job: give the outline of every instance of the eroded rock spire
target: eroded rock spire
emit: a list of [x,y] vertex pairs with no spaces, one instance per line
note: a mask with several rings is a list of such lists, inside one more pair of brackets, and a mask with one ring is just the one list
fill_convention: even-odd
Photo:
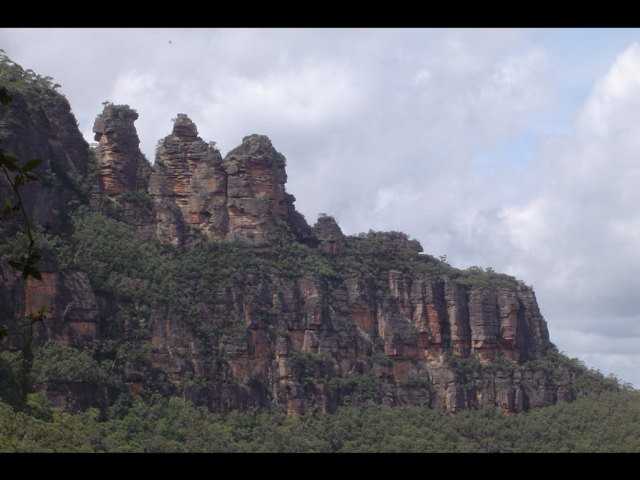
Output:
[[100,192],[112,199],[116,199],[125,192],[140,189],[146,189],[150,171],[149,163],[138,147],[140,143],[134,123],[138,118],[138,113],[127,105],[120,105],[106,104],[104,110],[95,120],[93,130],[98,145],[95,150],[95,154],[99,169],[98,183]]

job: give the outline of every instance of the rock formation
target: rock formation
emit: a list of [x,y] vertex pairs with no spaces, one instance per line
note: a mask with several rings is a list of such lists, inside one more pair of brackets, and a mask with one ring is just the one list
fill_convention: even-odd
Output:
[[101,114],[96,118],[93,128],[98,145],[95,150],[95,154],[99,170],[98,180],[100,193],[112,199],[116,198],[125,192],[140,189],[146,189],[150,172],[150,165],[139,148],[139,140],[134,123],[138,118],[138,113],[126,105],[119,105],[107,104]]
[[[61,227],[61,219],[70,204],[82,201],[85,192],[82,184],[87,172],[87,143],[78,129],[77,123],[67,99],[50,86],[50,82],[10,61],[6,56],[0,54],[0,71],[3,83],[9,90],[12,100],[9,105],[0,105],[0,148],[23,163],[32,158],[39,158],[44,161],[34,172],[40,179],[39,184],[29,183],[23,187],[23,197],[27,213],[39,224],[54,229]],[[0,177],[0,190],[3,199],[11,197],[4,177]]]
[[[264,135],[250,135],[225,157],[198,136],[196,125],[184,114],[177,115],[172,133],[161,141],[151,173],[139,149],[134,123],[138,115],[128,107],[108,105],[96,120],[99,197],[111,200],[90,202],[87,186],[87,149],[64,98],[45,89],[45,93],[14,93],[14,104],[0,111],[3,148],[23,158],[37,156],[46,159],[41,173],[42,183],[25,194],[30,217],[55,231],[62,248],[50,253],[52,259],[42,265],[43,281],[23,283],[17,273],[0,260],[0,315],[17,321],[47,305],[47,318],[39,340],[54,339],[109,363],[108,374],[118,377],[108,388],[93,377],[94,388],[80,382],[51,381],[42,386],[63,406],[109,405],[119,393],[159,392],[179,396],[218,411],[258,407],[277,408],[292,414],[310,411],[332,412],[339,404],[364,398],[391,405],[409,403],[454,411],[496,404],[511,413],[575,398],[571,380],[580,373],[563,367],[551,372],[535,365],[553,349],[532,289],[509,277],[479,271],[470,277],[421,252],[421,245],[400,232],[375,232],[346,237],[333,218],[322,214],[312,230],[294,207],[294,197],[286,192],[285,159]],[[87,208],[77,224],[56,231],[62,209],[71,207],[72,201]],[[140,221],[131,221],[134,203],[126,193],[135,191],[144,207]],[[20,347],[20,338],[13,336],[7,348]],[[182,249],[165,248],[161,242],[186,246]]]
[[313,228],[313,231],[319,241],[318,248],[327,253],[339,253],[344,249],[345,237],[334,218],[325,214],[321,214],[318,218],[316,223]]
[[267,136],[253,135],[244,138],[242,144],[230,152],[223,161],[219,152],[200,138],[195,125],[185,114],[179,114],[175,120],[173,132],[163,140],[158,149],[149,184],[149,190],[158,216],[157,233],[159,240],[181,245],[190,231],[200,232],[210,239],[236,242],[258,247],[294,237],[311,236],[311,229],[293,206],[295,198],[285,191],[286,177],[284,156],[275,150]]
[[202,232],[209,238],[215,240],[223,240],[228,230],[227,193],[227,177],[222,165],[222,159],[219,152],[200,138],[194,123],[185,114],[178,114],[171,134],[162,141],[156,153],[156,158],[149,183],[149,193],[153,200],[155,209],[158,215],[157,234],[160,240],[176,244],[183,243],[188,228]]
[[254,246],[261,246],[274,241],[285,234],[282,225],[290,225],[297,229],[310,230],[305,221],[303,226],[300,221],[301,217],[295,210],[293,204],[296,198],[284,191],[287,178],[285,168],[286,162],[284,156],[275,150],[267,137],[262,135],[252,135],[244,138],[242,144],[228,153],[224,161],[224,167],[228,177],[227,190],[229,219],[229,229],[226,239]]

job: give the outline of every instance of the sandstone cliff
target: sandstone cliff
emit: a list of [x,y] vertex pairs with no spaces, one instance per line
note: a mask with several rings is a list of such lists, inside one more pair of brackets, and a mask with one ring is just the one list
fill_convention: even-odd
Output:
[[321,214],[318,218],[316,223],[313,227],[313,231],[319,241],[318,248],[325,253],[338,253],[344,250],[345,237],[334,218],[325,214]]
[[[16,318],[44,303],[49,306],[46,336],[81,348],[105,340],[128,346],[125,351],[101,352],[114,360],[112,366],[130,395],[159,388],[167,394],[180,395],[218,412],[255,407],[282,408],[291,414],[313,411],[332,412],[339,404],[359,398],[390,404],[419,404],[453,411],[496,404],[513,413],[575,397],[568,387],[573,373],[566,371],[564,383],[533,367],[531,361],[543,357],[551,346],[546,325],[530,288],[516,282],[510,285],[495,283],[487,288],[465,286],[455,272],[441,274],[381,268],[365,279],[356,272],[367,253],[362,243],[376,244],[385,251],[378,238],[347,238],[351,243],[342,254],[330,254],[338,261],[332,274],[315,273],[300,256],[296,270],[285,275],[265,259],[274,255],[241,248],[230,250],[245,258],[241,264],[228,259],[224,250],[202,248],[208,265],[166,268],[168,278],[128,274],[124,267],[112,269],[113,282],[96,285],[96,272],[44,273],[44,282],[27,284],[27,302],[11,301]],[[386,260],[398,267],[406,266],[407,258],[423,263],[416,252],[404,249]],[[84,385],[84,397],[100,398],[98,385],[92,390]],[[145,271],[145,263],[133,264],[133,270]],[[123,244],[117,237],[104,249]],[[8,270],[9,286],[19,283]],[[149,265],[167,260],[151,257]],[[86,398],[74,402],[86,404]],[[318,255],[317,262],[327,261]],[[435,260],[425,259],[426,266]]]
[[[140,152],[134,122],[138,115],[128,107],[108,105],[95,121],[97,177],[90,177],[87,149],[64,98],[44,87],[44,94],[16,89],[14,105],[0,111],[3,147],[21,157],[43,156],[42,183],[27,192],[29,215],[38,223],[49,226],[48,260],[41,266],[44,281],[23,283],[4,261],[0,261],[0,314],[16,323],[46,304],[48,313],[37,339],[40,362],[72,366],[69,371],[56,370],[33,385],[70,410],[109,405],[120,395],[177,395],[220,412],[250,407],[279,408],[292,414],[310,411],[332,412],[339,404],[372,401],[390,404],[419,404],[453,411],[496,404],[512,413],[575,398],[580,392],[573,381],[585,373],[564,363],[555,352],[532,289],[507,276],[479,270],[459,271],[423,253],[420,243],[399,232],[375,232],[346,237],[333,217],[322,215],[312,229],[294,207],[294,197],[286,192],[286,161],[265,136],[251,135],[225,156],[199,137],[195,124],[185,115],[177,115],[172,132],[161,141],[151,170]],[[24,339],[14,334],[2,348],[18,349]],[[61,210],[67,211],[66,229],[59,228]],[[97,190],[92,201],[88,193],[92,186]]]
[[96,118],[93,128],[98,145],[95,150],[95,154],[99,170],[98,181],[100,193],[111,199],[117,198],[125,192],[140,189],[146,189],[151,166],[139,149],[139,139],[134,124],[138,117],[138,113],[126,105],[120,105],[106,104],[102,113]]
[[[82,201],[87,189],[83,182],[86,177],[88,164],[87,156],[88,146],[78,129],[77,122],[65,97],[56,91],[48,77],[43,78],[30,70],[24,70],[4,55],[0,55],[0,81],[8,90],[13,100],[9,105],[0,105],[0,149],[24,162],[32,158],[41,158],[43,162],[34,173],[40,177],[39,184],[28,183],[24,188],[24,199],[27,213],[39,224],[52,229],[61,228],[61,218],[68,210],[70,205]],[[3,198],[9,198],[8,187],[4,178],[0,176],[0,192]]]
[[255,246],[261,246],[286,236],[286,226],[291,227],[296,235],[308,234],[310,229],[302,217],[295,210],[293,205],[295,198],[284,190],[287,177],[285,169],[286,162],[284,156],[275,150],[267,137],[262,135],[252,135],[244,138],[242,144],[227,154],[223,165],[228,176],[228,193],[229,231],[226,238],[231,241],[236,241]]
[[219,152],[200,138],[195,125],[185,114],[179,114],[174,123],[173,132],[162,141],[158,149],[149,184],[149,193],[152,197],[157,216],[157,235],[160,240],[176,244],[183,243],[189,228],[197,230],[205,234],[208,239],[219,240],[224,239],[228,230],[227,193],[227,177],[222,165],[222,158]]
[[310,227],[294,207],[295,198],[285,191],[286,177],[284,156],[275,150],[267,136],[253,135],[244,138],[242,144],[228,153],[223,162],[220,152],[199,137],[195,124],[185,114],[178,114],[174,124],[173,132],[162,141],[158,149],[149,185],[149,193],[152,197],[157,215],[157,235],[160,240],[175,244],[183,244],[189,232],[200,232],[208,239],[230,241],[258,247],[295,238],[301,239],[312,235]]

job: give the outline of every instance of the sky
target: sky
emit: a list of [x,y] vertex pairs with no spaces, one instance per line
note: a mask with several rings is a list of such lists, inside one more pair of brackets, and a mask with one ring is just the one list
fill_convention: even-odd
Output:
[[449,264],[461,268],[477,265],[512,275],[533,286],[553,343],[563,352],[640,389],[640,305],[640,29],[342,29],[0,29],[0,46],[12,60],[60,83],[86,139],[93,142],[92,126],[105,101],[132,106],[141,115],[136,124],[143,152],[153,163],[156,143],[170,133],[176,113],[185,113],[195,122],[203,140],[216,142],[223,155],[252,133],[265,134],[287,159],[287,191],[297,197],[296,207],[312,225],[320,212],[335,216],[345,234],[379,230],[400,230],[419,240],[427,254],[446,257]]

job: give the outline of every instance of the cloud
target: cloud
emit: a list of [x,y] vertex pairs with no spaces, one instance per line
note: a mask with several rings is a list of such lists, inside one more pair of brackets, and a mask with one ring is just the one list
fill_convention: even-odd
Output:
[[[540,178],[536,195],[522,205],[510,205],[503,210],[506,227],[512,242],[521,252],[507,268],[516,271],[534,283],[539,298],[554,317],[547,316],[553,331],[557,327],[557,335],[552,336],[557,342],[569,345],[580,354],[596,351],[604,358],[604,350],[629,353],[640,351],[640,284],[636,281],[640,267],[640,251],[637,247],[640,236],[640,191],[637,187],[640,171],[637,153],[640,146],[640,46],[633,44],[618,57],[606,75],[595,85],[584,106],[577,116],[573,133],[569,136],[551,139],[545,144],[535,167]],[[578,338],[590,338],[579,343]]]

